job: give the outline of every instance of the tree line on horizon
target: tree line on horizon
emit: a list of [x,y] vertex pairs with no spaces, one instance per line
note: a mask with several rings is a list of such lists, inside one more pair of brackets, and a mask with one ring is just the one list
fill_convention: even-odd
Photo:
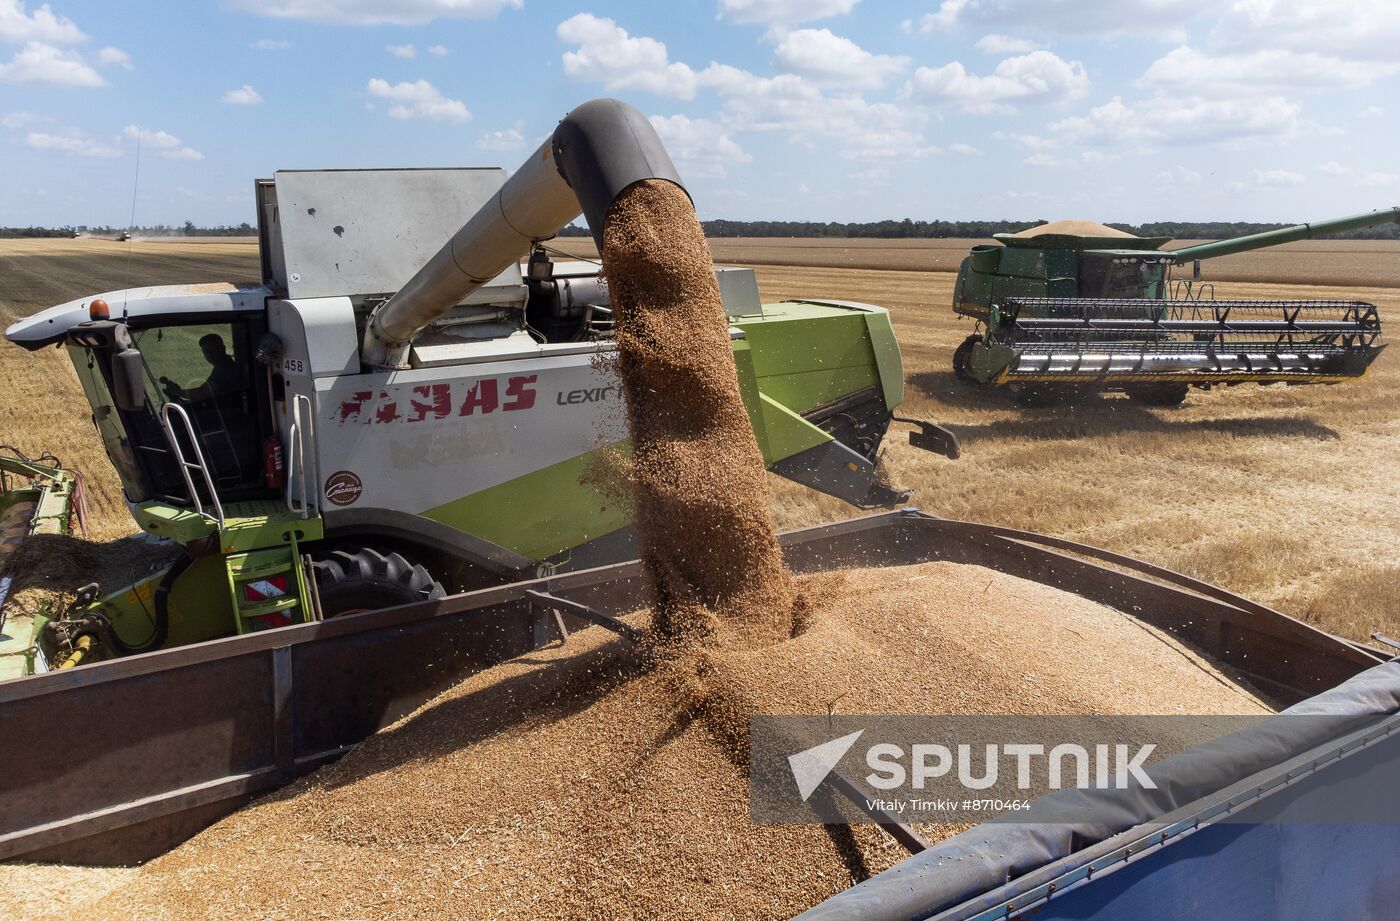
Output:
[[[871,222],[743,221],[720,219],[701,222],[708,238],[756,237],[761,238],[867,238],[890,239],[929,238],[986,238],[998,233],[1013,233],[1043,224],[1047,221],[917,221],[908,219]],[[1291,225],[1280,223],[1238,222],[1190,222],[1108,223],[1110,227],[1144,237],[1168,237],[1176,239],[1219,239],[1279,229]],[[155,225],[130,228],[133,235],[204,237],[227,236],[256,236],[257,228],[251,224],[198,226],[188,220],[183,226]],[[88,236],[117,236],[127,229],[108,226],[72,225],[60,227],[0,227],[0,238],[41,237],[71,237],[74,232]],[[1400,240],[1400,226],[1394,223],[1327,236],[1337,239]],[[587,228],[573,223],[560,232],[561,237],[582,237],[591,234]]]
[[[907,218],[899,221],[855,222],[739,221],[724,219],[701,221],[706,235],[712,238],[754,237],[761,238],[867,238],[892,239],[929,238],[987,238],[997,233],[1014,233],[1047,223],[1045,219],[1030,221],[918,221]],[[1107,226],[1143,237],[1168,237],[1176,239],[1220,239],[1279,229],[1293,225],[1281,223],[1238,222],[1153,222],[1135,225],[1109,222]],[[1400,225],[1388,224],[1371,228],[1327,236],[1339,239],[1400,239]],[[560,236],[588,236],[588,228],[572,224],[561,232]]]

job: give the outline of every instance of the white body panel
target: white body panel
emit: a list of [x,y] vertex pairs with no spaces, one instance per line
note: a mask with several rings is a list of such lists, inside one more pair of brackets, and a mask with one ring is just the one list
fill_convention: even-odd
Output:
[[[315,428],[321,510],[333,527],[337,508],[375,507],[422,513],[459,498],[622,440],[627,434],[621,396],[614,377],[597,366],[594,348],[543,346],[536,357],[314,380]],[[353,473],[363,486],[359,496],[342,506],[325,499],[326,486],[342,471]]]

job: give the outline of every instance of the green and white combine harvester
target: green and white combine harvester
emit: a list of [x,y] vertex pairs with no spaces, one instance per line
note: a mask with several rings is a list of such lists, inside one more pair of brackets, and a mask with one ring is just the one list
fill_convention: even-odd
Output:
[[[961,265],[954,293],[953,312],[975,320],[978,328],[956,349],[952,368],[959,379],[973,383],[1007,387],[1018,401],[1034,405],[1086,390],[1124,391],[1133,399],[1153,405],[1178,405],[1190,389],[1246,383],[1332,384],[1362,376],[1382,350],[1380,317],[1374,305],[1357,301],[1215,300],[1213,285],[1199,281],[1201,260],[1400,221],[1400,209],[1393,208],[1164,251],[1171,238],[1140,238],[1106,226],[1072,222],[1039,226],[1016,234],[996,234],[997,243],[975,246]],[[1172,279],[1171,268],[1194,264],[1193,278]]]
[[[448,169],[289,171],[256,183],[263,283],[132,288],[61,304],[10,326],[5,336],[23,348],[66,347],[139,528],[184,549],[169,568],[104,596],[90,586],[71,610],[35,625],[30,660],[38,671],[411,602],[630,556],[630,510],[581,480],[598,453],[626,445],[620,387],[600,359],[613,351],[608,293],[595,265],[554,264],[539,246],[583,212],[596,237],[615,195],[641,179],[680,180],[648,121],[624,104],[602,100],[576,109],[509,181],[501,169]],[[880,307],[833,301],[795,301],[762,305],[752,270],[719,269],[741,388],[765,461],[778,474],[866,508],[894,505],[906,497],[875,480],[879,447],[904,392],[901,358],[888,315]],[[955,456],[953,436],[921,422],[913,443]]]

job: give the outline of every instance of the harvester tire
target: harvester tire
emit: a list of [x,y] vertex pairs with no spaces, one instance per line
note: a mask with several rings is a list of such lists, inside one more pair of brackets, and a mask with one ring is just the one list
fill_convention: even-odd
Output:
[[972,334],[956,347],[952,360],[953,371],[957,379],[966,383],[977,384],[981,383],[969,370],[968,363],[974,349],[982,343],[983,337],[979,334]]
[[398,553],[383,554],[369,547],[356,550],[343,549],[333,551],[313,565],[322,616],[328,618],[446,597],[444,589],[422,566],[412,563]]
[[1125,389],[1130,400],[1148,405],[1169,407],[1181,405],[1185,400],[1189,391],[1189,385],[1182,383],[1158,383],[1132,386]]

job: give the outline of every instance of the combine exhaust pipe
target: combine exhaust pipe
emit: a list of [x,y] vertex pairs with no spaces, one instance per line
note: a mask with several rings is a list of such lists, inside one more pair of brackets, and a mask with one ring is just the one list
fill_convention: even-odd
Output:
[[406,368],[410,343],[425,327],[530,252],[536,242],[553,236],[582,213],[600,249],[605,216],[616,197],[636,182],[661,178],[685,189],[671,159],[649,121],[637,109],[619,100],[601,99],[585,103],[568,113],[553,133],[487,203],[463,225],[413,277],[372,315],[364,334],[361,357],[369,367]]

